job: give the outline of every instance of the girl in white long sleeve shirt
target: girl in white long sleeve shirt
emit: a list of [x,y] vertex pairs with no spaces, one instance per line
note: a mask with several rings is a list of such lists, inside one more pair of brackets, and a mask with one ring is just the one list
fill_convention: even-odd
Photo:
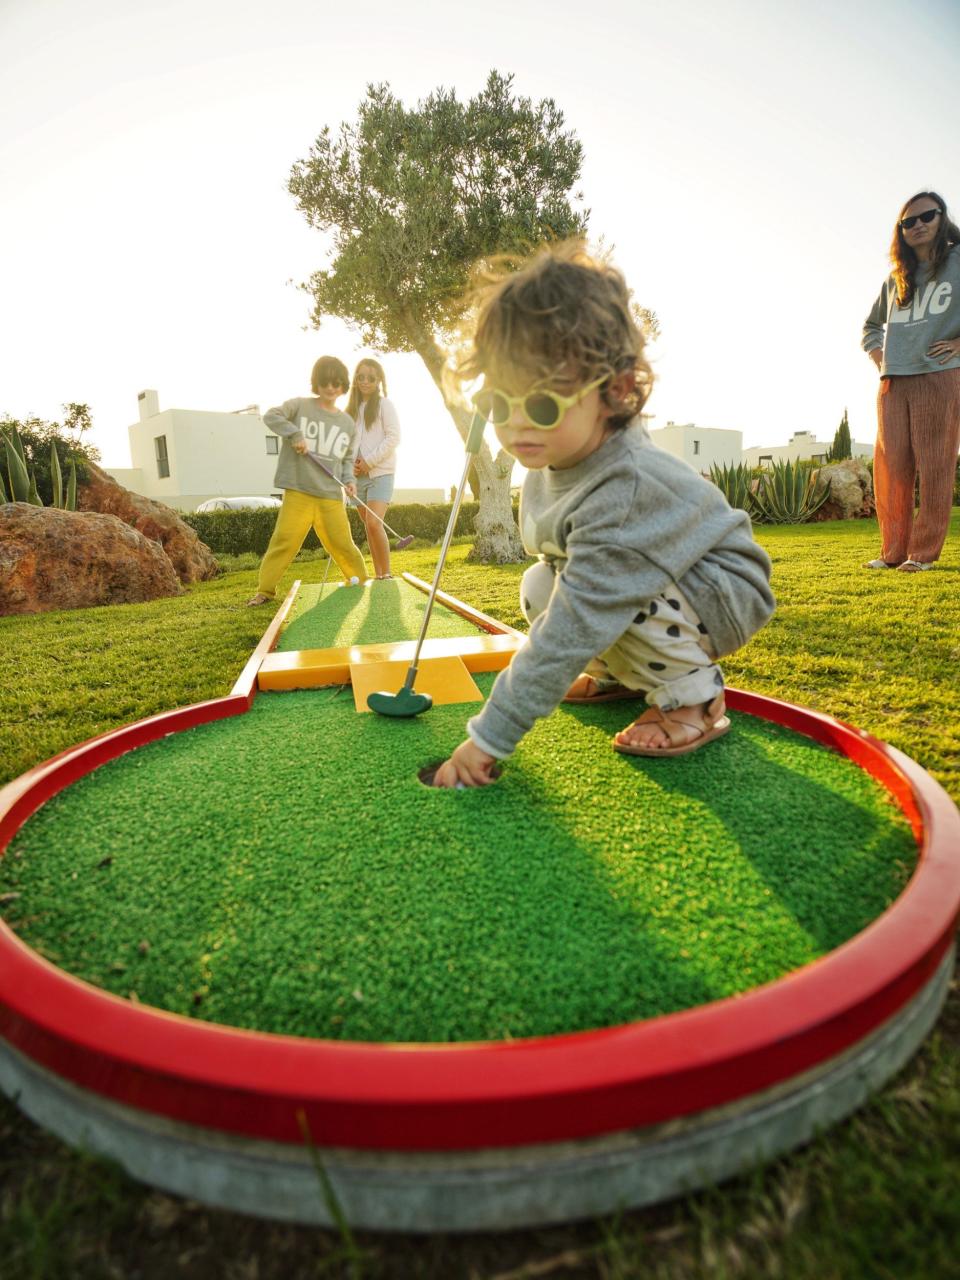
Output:
[[396,451],[400,438],[399,420],[395,407],[386,397],[386,382],[383,369],[377,361],[365,358],[356,367],[347,411],[355,420],[359,441],[355,472],[359,498],[368,506],[358,508],[364,524],[376,575],[380,579],[393,577],[390,571],[390,548],[382,521],[393,494]]

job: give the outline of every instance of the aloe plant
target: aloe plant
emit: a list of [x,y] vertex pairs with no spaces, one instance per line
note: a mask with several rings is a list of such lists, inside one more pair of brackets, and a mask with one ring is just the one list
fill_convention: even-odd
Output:
[[18,433],[14,431],[4,435],[4,442],[11,500],[17,502],[30,502],[30,479]]
[[[28,465],[22,441],[15,426],[2,432],[6,459],[10,501],[29,503],[36,506],[44,506],[43,501],[38,492],[35,473]],[[72,511],[76,509],[76,470],[74,462],[71,458],[66,495],[63,491],[63,477],[55,444],[51,443],[51,461],[50,465],[53,494],[51,506]],[[0,501],[8,501],[7,489],[0,476]]]
[[820,478],[819,467],[810,462],[781,462],[776,463],[771,470],[764,471],[752,496],[758,517],[770,523],[783,524],[796,524],[806,522],[824,504],[829,494],[829,485]]
[[752,514],[754,507],[751,490],[751,470],[746,464],[740,463],[734,466],[711,464],[710,477],[713,483],[721,490],[731,507],[738,508]]
[[51,441],[51,457],[50,461],[52,492],[52,506],[59,508],[63,508],[63,488],[62,473],[55,444]]

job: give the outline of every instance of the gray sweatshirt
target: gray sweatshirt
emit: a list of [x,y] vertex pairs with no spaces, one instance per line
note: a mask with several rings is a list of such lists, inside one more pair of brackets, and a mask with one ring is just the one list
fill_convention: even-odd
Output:
[[292,447],[297,441],[306,440],[309,452],[344,484],[355,482],[354,467],[358,444],[358,434],[354,422],[345,412],[324,410],[315,396],[291,399],[263,414],[263,421],[282,441],[274,483],[279,488],[297,490],[317,497],[342,499],[342,491],[336,482],[324,473],[309,457],[298,454]]
[[729,506],[719,489],[683,462],[654,445],[641,425],[633,424],[608,439],[574,468],[529,471],[522,489],[520,520],[525,549],[553,562],[559,573],[547,610],[532,623],[528,639],[496,681],[485,708],[468,722],[468,733],[478,746],[499,758],[509,755],[535,721],[553,711],[584,666],[618,640],[636,615],[640,603],[676,583],[700,617],[718,657],[743,645],[769,619],[775,604],[769,586],[770,560],[753,539],[748,515]]
[[927,264],[918,264],[913,301],[909,307],[902,308],[897,305],[896,287],[892,275],[887,279],[863,326],[862,347],[867,352],[882,348],[881,376],[922,374],[960,367],[960,355],[942,364],[927,355],[928,348],[938,340],[960,338],[960,246],[953,246],[936,278],[932,281]]

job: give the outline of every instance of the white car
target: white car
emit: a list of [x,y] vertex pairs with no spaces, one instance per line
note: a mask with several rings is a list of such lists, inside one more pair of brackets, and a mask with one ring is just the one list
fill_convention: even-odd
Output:
[[249,510],[265,508],[279,508],[281,504],[281,499],[270,496],[242,496],[236,497],[213,498],[200,503],[196,509],[197,513],[231,510]]

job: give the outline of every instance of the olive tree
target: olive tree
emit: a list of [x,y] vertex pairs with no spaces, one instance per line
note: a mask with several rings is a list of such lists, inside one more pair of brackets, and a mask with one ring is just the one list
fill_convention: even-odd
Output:
[[[309,224],[330,236],[329,263],[302,285],[313,297],[312,323],[318,328],[324,316],[338,316],[358,328],[365,343],[375,350],[417,352],[431,375],[462,438],[466,436],[471,412],[444,388],[443,373],[464,306],[472,264],[498,253],[525,253],[546,240],[585,234],[588,214],[575,187],[581,172],[582,146],[551,99],[534,102],[514,94],[512,78],[493,71],[477,96],[462,103],[453,90],[438,89],[413,108],[404,107],[386,84],[370,85],[353,122],[320,133],[306,158],[294,164],[287,187]],[[480,501],[472,559],[503,563],[524,556],[510,501],[511,457],[501,450],[494,456],[486,443],[475,461]]]

